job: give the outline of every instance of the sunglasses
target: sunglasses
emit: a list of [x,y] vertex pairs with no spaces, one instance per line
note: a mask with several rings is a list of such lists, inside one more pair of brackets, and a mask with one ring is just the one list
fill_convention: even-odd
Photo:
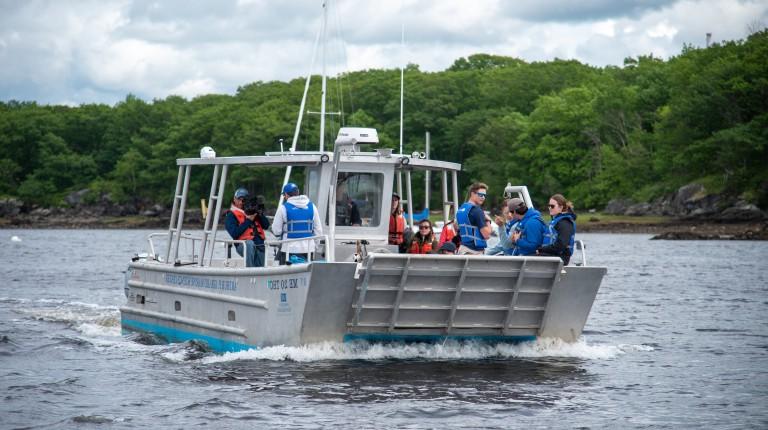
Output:
[[477,192],[475,193],[478,197],[482,198],[486,198],[486,193]]
[[419,229],[424,230],[428,230],[430,227],[427,225],[422,225],[424,226],[419,226]]
[[557,205],[550,204],[548,205],[550,209],[554,209],[556,206]]

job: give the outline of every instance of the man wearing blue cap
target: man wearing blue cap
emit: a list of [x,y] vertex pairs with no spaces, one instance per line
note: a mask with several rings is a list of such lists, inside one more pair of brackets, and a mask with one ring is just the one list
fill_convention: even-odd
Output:
[[[299,187],[293,183],[287,183],[283,188],[285,203],[278,208],[273,221],[272,230],[275,236],[283,239],[299,239],[322,235],[322,226],[317,209],[306,195],[300,195]],[[305,240],[303,241],[293,241],[283,244],[280,255],[280,263],[283,264],[287,261],[293,263],[308,262],[315,251],[315,240]]]
[[[249,194],[245,188],[238,188],[235,192],[230,209],[225,213],[225,228],[232,238],[236,240],[244,240],[246,248],[246,267],[263,267],[265,251],[264,243],[265,237],[265,229],[269,228],[270,224],[268,218],[264,215],[263,211],[257,211],[253,213],[246,213],[244,206]],[[239,255],[243,256],[243,244],[238,243],[234,246]]]

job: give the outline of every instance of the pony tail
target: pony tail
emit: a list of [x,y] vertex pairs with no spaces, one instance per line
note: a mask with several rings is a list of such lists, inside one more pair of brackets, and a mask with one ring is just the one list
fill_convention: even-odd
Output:
[[574,207],[572,202],[570,201],[566,201],[566,211],[570,213],[574,213]]

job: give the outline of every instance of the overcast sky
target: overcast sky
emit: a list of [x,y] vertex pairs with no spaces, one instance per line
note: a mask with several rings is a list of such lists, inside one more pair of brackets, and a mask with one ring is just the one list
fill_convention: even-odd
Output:
[[[130,92],[146,100],[177,94],[188,98],[207,93],[234,93],[237,87],[254,81],[286,80],[306,76],[310,69],[314,41],[322,22],[321,0],[0,0],[0,100],[30,100],[50,104],[117,103]],[[751,29],[768,24],[768,0],[708,0],[371,0],[332,0],[328,16],[327,64],[329,72],[398,67],[405,62],[418,64],[423,71],[438,71],[447,68],[458,58],[480,52],[518,57],[528,61],[546,61],[554,58],[573,59],[596,66],[622,65],[624,57],[651,54],[664,58],[679,54],[684,43],[703,47],[707,31],[713,33],[713,41],[743,39]],[[405,46],[401,45],[401,27],[405,28]],[[313,72],[320,73],[319,61]]]

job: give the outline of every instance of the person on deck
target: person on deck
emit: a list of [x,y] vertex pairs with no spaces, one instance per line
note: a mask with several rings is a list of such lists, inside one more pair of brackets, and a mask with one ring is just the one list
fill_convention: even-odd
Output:
[[[273,221],[272,231],[280,240],[306,238],[322,235],[322,227],[317,208],[306,195],[300,195],[299,187],[293,183],[287,183],[283,188],[285,203],[278,208]],[[302,241],[294,241],[283,244],[279,257],[280,264],[291,263],[303,263],[311,260],[316,247],[314,238]]]
[[502,215],[495,217],[494,221],[498,226],[498,231],[499,241],[494,247],[486,249],[485,254],[490,255],[512,255],[515,247],[514,243],[511,240],[511,234],[519,221],[513,217],[513,212],[509,207],[509,201],[506,201],[502,210]]
[[[460,238],[458,237],[456,223],[455,218],[443,225],[440,235],[438,244],[441,248],[444,243],[449,242],[455,243],[454,244],[457,249],[460,244]],[[453,208],[453,206],[450,207]]]
[[515,246],[512,255],[519,256],[526,256],[535,255],[537,250],[543,243],[546,226],[539,211],[532,207],[528,208],[524,201],[519,198],[513,198],[509,201],[508,206],[512,212],[514,218],[519,221],[513,228],[511,236],[511,241]]
[[459,248],[459,254],[482,255],[487,245],[487,241],[490,237],[492,229],[491,225],[491,221],[485,214],[482,207],[487,195],[488,186],[483,183],[476,182],[471,185],[469,192],[469,197],[467,201],[461,205],[456,215],[456,219],[461,240],[461,245]]
[[391,213],[389,223],[389,234],[388,243],[391,245],[398,245],[399,251],[402,254],[405,250],[406,236],[405,238],[406,230],[406,223],[400,205],[400,197],[397,193],[393,193],[391,203]]
[[577,216],[574,212],[572,203],[566,200],[564,196],[560,194],[554,194],[549,201],[549,212],[552,218],[545,236],[544,246],[537,248],[537,255],[546,256],[557,256],[561,258],[566,266],[567,265],[573,253],[575,241],[576,227],[576,220]]
[[424,219],[419,224],[419,231],[413,235],[407,248],[409,254],[428,254],[438,249],[438,244],[433,229],[431,221],[428,219]]
[[[245,202],[249,195],[248,191],[244,188],[239,188],[235,191],[230,208],[225,215],[225,228],[232,238],[236,240],[244,240],[246,252],[246,267],[260,267],[264,266],[265,249],[264,248],[265,232],[270,226],[269,220],[260,209],[251,214],[245,212]],[[243,256],[243,244],[237,243],[235,249],[239,255]]]

